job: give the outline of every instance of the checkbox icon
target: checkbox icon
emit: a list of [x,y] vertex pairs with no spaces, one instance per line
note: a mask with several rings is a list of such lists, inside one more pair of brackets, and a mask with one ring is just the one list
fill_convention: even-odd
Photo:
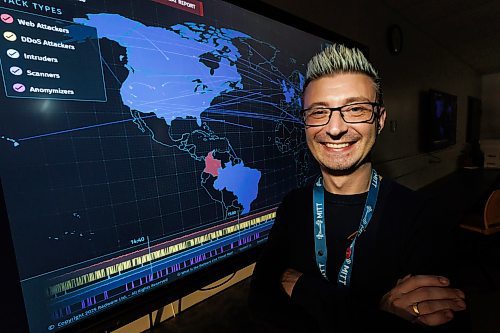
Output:
[[12,16],[8,14],[5,13],[0,15],[0,20],[5,23],[8,24],[14,23],[13,22],[14,20]]
[[7,55],[11,58],[16,59],[20,57],[20,55],[19,51],[18,51],[14,49],[8,49],[7,51]]
[[23,70],[19,67],[15,66],[11,66],[13,67],[10,67],[10,73],[14,75],[18,76],[23,74]]
[[5,31],[3,34],[4,38],[8,41],[13,42],[17,40],[17,38],[16,34],[13,34],[15,33],[9,31]]
[[15,91],[19,93],[23,93],[26,89],[26,88],[23,84],[19,83],[15,83],[13,86],[14,91]]

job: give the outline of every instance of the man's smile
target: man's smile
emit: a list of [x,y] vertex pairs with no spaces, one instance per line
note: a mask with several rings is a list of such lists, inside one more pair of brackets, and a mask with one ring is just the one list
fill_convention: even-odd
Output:
[[350,142],[345,142],[347,143],[323,143],[326,147],[336,149],[340,149],[345,148],[352,145],[354,143]]

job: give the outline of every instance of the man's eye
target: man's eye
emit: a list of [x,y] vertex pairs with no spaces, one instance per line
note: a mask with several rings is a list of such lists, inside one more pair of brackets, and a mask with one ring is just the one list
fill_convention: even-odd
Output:
[[320,108],[318,109],[311,109],[309,115],[315,117],[320,117],[327,116],[329,114],[329,110],[327,109]]
[[348,109],[348,111],[352,113],[362,113],[368,111],[368,108],[364,106],[354,106]]

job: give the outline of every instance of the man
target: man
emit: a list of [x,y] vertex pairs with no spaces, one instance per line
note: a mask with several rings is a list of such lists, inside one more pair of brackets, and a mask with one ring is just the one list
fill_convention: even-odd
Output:
[[325,332],[368,327],[405,332],[424,327],[437,327],[442,330],[451,329],[458,312],[466,308],[464,292],[451,286],[448,273],[444,266],[449,263],[447,255],[450,245],[447,235],[448,224],[429,208],[429,203],[410,190],[388,179],[380,177],[372,167],[370,155],[378,134],[383,129],[386,117],[378,74],[359,50],[333,44],[309,61],[303,95],[305,134],[309,150],[320,166],[321,174],[310,186],[293,191],[285,197],[277,212],[277,217],[262,257],[257,263],[252,281],[250,305],[261,318],[279,325],[287,331],[319,330]]

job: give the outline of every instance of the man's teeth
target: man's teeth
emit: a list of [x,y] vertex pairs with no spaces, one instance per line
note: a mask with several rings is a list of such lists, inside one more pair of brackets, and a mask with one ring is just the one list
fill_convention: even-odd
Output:
[[326,143],[325,145],[329,148],[333,148],[337,149],[344,148],[350,145],[348,144],[350,143]]

